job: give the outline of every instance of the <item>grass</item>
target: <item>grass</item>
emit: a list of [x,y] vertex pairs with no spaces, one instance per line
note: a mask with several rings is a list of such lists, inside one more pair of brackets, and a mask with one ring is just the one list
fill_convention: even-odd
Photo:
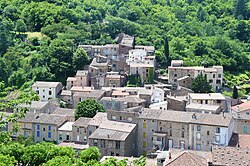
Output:
[[26,32],[22,34],[26,34],[27,36],[27,38],[33,38],[37,37],[39,40],[47,36],[45,35],[40,32]]

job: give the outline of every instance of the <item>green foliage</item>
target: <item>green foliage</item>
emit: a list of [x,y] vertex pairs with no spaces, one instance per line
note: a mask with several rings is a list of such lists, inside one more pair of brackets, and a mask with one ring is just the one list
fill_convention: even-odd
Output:
[[99,161],[101,155],[99,149],[96,147],[91,147],[86,149],[82,151],[81,150],[80,157],[81,161],[85,163],[86,163],[93,160],[94,161]]
[[136,166],[145,166],[146,164],[146,157],[140,156],[139,158],[133,161],[133,164]]
[[232,97],[235,99],[237,99],[239,95],[238,94],[238,90],[236,86],[234,86],[233,89],[233,93]]
[[14,157],[10,157],[9,155],[4,155],[0,154],[0,165],[3,166],[15,166],[16,165],[16,161],[15,161]]
[[140,76],[134,75],[130,75],[128,76],[127,85],[129,87],[140,87],[142,85]]
[[90,62],[90,58],[86,52],[83,48],[78,48],[74,54],[73,57],[72,62],[75,69],[83,69],[86,64],[87,66]]
[[59,156],[55,157],[50,160],[44,164],[42,165],[45,166],[72,166],[73,162],[72,163],[72,158],[71,158],[67,156]]
[[75,114],[75,118],[78,119],[80,117],[87,117],[91,118],[95,116],[97,112],[103,112],[105,111],[103,107],[103,105],[99,104],[96,100],[92,99],[87,99],[83,101],[78,103],[77,108]]
[[154,68],[149,68],[148,73],[148,78],[147,83],[148,83],[152,84],[154,81]]
[[27,27],[25,23],[22,19],[18,19],[16,22],[16,24],[15,28],[17,32],[21,33],[22,32],[26,32],[27,31]]
[[111,158],[106,159],[103,163],[102,166],[127,166],[128,165],[128,161],[126,159],[122,160],[120,160],[120,161],[116,159],[111,157]]
[[211,92],[212,87],[207,80],[206,76],[201,74],[198,74],[196,78],[192,81],[191,89],[196,93],[207,93]]

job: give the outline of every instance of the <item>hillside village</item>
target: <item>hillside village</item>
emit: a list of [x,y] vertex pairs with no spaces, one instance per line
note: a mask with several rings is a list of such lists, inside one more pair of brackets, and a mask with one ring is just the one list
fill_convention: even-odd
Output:
[[[194,165],[247,165],[250,161],[249,155],[250,135],[250,102],[226,97],[220,93],[223,86],[223,66],[206,67],[202,66],[185,67],[182,60],[172,60],[168,70],[167,81],[162,81],[157,70],[157,62],[155,56],[155,47],[135,45],[135,37],[120,33],[116,39],[116,44],[96,45],[79,45],[78,48],[83,48],[92,59],[91,63],[67,79],[66,84],[59,82],[48,82],[41,80],[37,81],[32,85],[32,89],[39,97],[40,101],[34,101],[30,104],[21,104],[17,108],[28,108],[25,118],[17,119],[21,127],[17,133],[13,133],[13,138],[21,135],[25,137],[31,136],[35,142],[51,141],[60,146],[70,146],[77,150],[82,150],[94,146],[99,147],[102,157],[112,156],[121,157],[132,157],[147,156],[148,160],[153,160],[157,166],[167,165],[171,166],[192,161]],[[93,118],[85,117],[75,118],[75,112],[79,103],[88,99],[93,99],[102,105],[106,111],[97,113]],[[212,88],[213,92],[209,93],[196,93],[191,90],[192,81],[200,74],[205,75]],[[6,126],[5,131],[11,131],[13,126],[11,122]],[[60,99],[60,103],[55,101]]]

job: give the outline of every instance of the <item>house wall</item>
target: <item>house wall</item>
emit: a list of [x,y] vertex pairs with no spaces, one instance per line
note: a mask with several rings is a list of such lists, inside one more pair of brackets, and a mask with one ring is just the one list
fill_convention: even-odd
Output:
[[71,142],[73,140],[73,136],[72,131],[60,131],[59,129],[58,134],[58,143],[60,143],[64,141],[69,142]]
[[87,127],[72,126],[72,140],[75,142],[86,144],[88,143],[88,138]]
[[[41,142],[45,140],[46,141],[58,141],[58,130],[57,126],[51,124],[51,125],[46,124],[42,124],[34,123],[32,127],[33,129],[32,128],[34,138],[34,142]],[[49,138],[49,133],[50,131],[51,133],[51,138]],[[49,131],[49,126],[51,126],[51,130]],[[38,129],[37,125],[38,126],[39,124],[40,128]],[[38,135],[38,131],[40,135],[39,137]]]
[[[62,85],[60,84],[58,84],[57,87],[53,88],[55,87],[45,87],[39,88],[41,87],[36,87],[32,86],[32,90],[36,92],[38,95],[40,99],[40,101],[48,101],[48,100],[53,98],[57,98],[59,93],[62,89]],[[48,93],[51,92],[51,95]]]

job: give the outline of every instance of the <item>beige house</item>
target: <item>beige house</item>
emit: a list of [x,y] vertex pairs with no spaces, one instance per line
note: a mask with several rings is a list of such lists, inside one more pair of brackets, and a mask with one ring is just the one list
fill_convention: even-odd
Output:
[[78,143],[87,144],[88,142],[88,123],[91,119],[92,118],[80,117],[79,119],[75,121],[75,122],[72,126],[73,137],[72,139],[73,141]]
[[228,108],[227,103],[226,101],[226,98],[220,93],[190,93],[188,97],[188,104],[201,104],[212,105],[221,106],[221,107],[225,112]]
[[89,86],[89,74],[87,70],[78,70],[75,76],[76,77],[68,77],[67,80],[67,90],[70,90],[73,86],[82,87]]
[[58,128],[58,143],[63,142],[71,142],[73,140],[72,125],[75,123],[73,122],[68,122],[64,123],[61,127]]
[[184,67],[183,65],[183,61],[181,60],[175,60],[171,62],[171,66],[168,67],[168,73],[169,83],[172,84],[176,84],[177,86],[177,83],[182,86],[186,87],[190,87],[191,83],[190,79],[187,78],[189,77],[193,79],[199,74],[201,74],[206,75],[207,79],[207,80],[212,86],[215,91],[221,88],[223,84],[223,67],[221,66],[214,66],[211,68],[206,68],[202,66],[188,67]]
[[249,115],[250,113],[250,101],[248,101],[243,103],[242,103],[238,105],[232,107],[231,110],[233,112],[237,113],[241,113]]
[[186,106],[186,111],[189,112],[197,112],[201,113],[216,114],[220,114],[222,111],[223,110],[221,106],[219,105],[215,105],[199,104],[195,104],[193,103]]
[[242,134],[246,134],[250,135],[250,115],[243,113],[233,113],[233,117],[235,120],[236,125],[235,126],[235,133]]
[[115,156],[133,156],[135,155],[136,143],[136,134],[137,136],[136,129],[136,124],[132,124],[119,122],[110,121],[106,121],[102,123],[101,123],[99,127],[89,136],[89,145],[92,146],[96,146],[100,149],[102,156],[106,155]]

